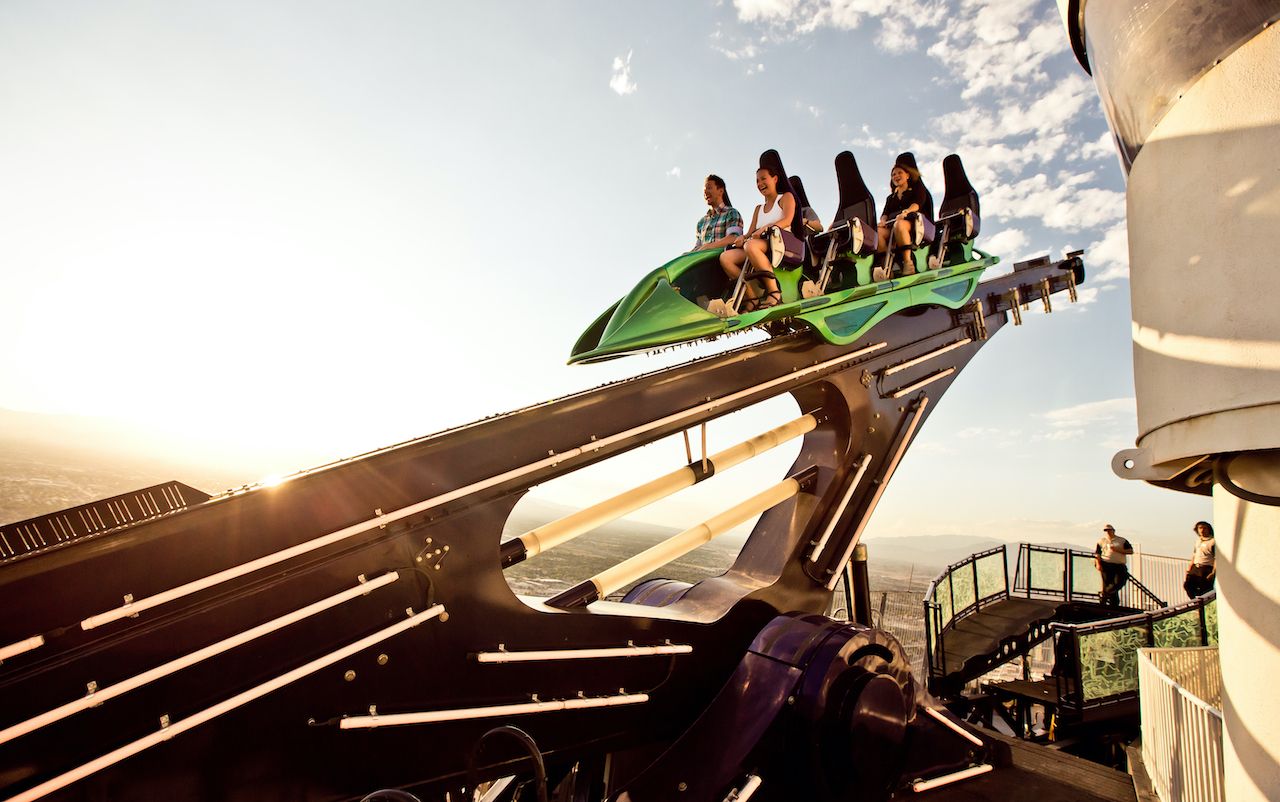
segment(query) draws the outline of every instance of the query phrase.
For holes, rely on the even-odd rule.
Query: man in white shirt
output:
[[[1114,527],[1110,524],[1106,524],[1103,529],[1103,536],[1099,540],[1095,548],[1095,564],[1101,574],[1102,586],[1100,601],[1103,605],[1119,606],[1118,592],[1128,581],[1127,556],[1133,553],[1132,545],[1125,539],[1117,535]]]
[[[1199,521],[1193,526],[1198,538],[1183,586],[1190,599],[1206,594],[1212,589],[1216,575],[1215,563],[1216,551],[1213,527],[1207,521]]]

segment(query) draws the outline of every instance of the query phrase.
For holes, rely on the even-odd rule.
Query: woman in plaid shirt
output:
[[[716,175],[712,174],[707,176],[704,182],[704,199],[708,206],[708,211],[697,223],[697,239],[692,251],[725,247],[742,233],[742,218],[739,212],[731,205],[723,179]]]

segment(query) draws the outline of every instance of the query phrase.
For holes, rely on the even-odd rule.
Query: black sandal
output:
[[[758,310],[771,308],[782,303],[782,298],[780,289],[776,289],[765,292],[760,298],[755,299],[756,303],[754,309]]]

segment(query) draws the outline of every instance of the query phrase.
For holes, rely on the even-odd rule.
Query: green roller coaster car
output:
[[[775,306],[722,319],[706,309],[709,299],[719,297],[726,282],[718,262],[719,249],[685,254],[648,274],[632,291],[602,314],[575,343],[569,360],[571,364],[599,361],[695,340],[733,333],[772,321],[788,320],[809,327],[830,344],[853,343],[886,317],[915,306],[934,305],[957,309],[969,301],[984,270],[1000,261],[965,243],[954,262],[913,275],[870,283],[872,256],[858,258],[846,270],[846,275],[857,274],[858,284],[809,298],[802,298],[803,269],[776,270],[783,300]]]
[[[683,254],[645,276],[633,290],[598,317],[573,345],[569,364],[594,362],[737,332],[776,321],[786,321],[791,328],[809,328],[830,344],[852,344],[887,317],[913,307],[933,305],[956,309],[969,302],[985,269],[1000,262],[972,245],[979,229],[978,198],[954,153],[943,161],[947,187],[937,227],[932,223],[932,199],[911,224],[916,248],[908,254],[910,274],[873,282],[873,264],[877,259],[874,203],[851,153],[845,151],[835,159],[840,195],[836,223],[829,231],[814,236],[797,225],[792,231],[807,239],[808,258],[802,266],[775,271],[783,300],[773,307],[721,317],[708,309],[714,300],[728,296],[733,291],[719,263],[720,248]],[[760,160],[778,175],[786,175],[776,151],[765,151]],[[809,209],[801,181],[791,176],[786,189],[796,194],[798,207]],[[822,260],[814,257],[825,250]]]

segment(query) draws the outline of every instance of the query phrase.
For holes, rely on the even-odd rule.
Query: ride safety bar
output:
[[[501,561],[503,569],[518,564],[547,550],[613,521],[711,477],[717,472],[736,466],[815,429],[818,422],[814,414],[807,414],[675,471],[527,532],[502,544]]]
[[[797,478],[789,478],[707,520],[613,566],[548,600],[549,606],[565,608],[584,606],[598,600],[695,549],[736,526],[797,495],[802,485]]]

